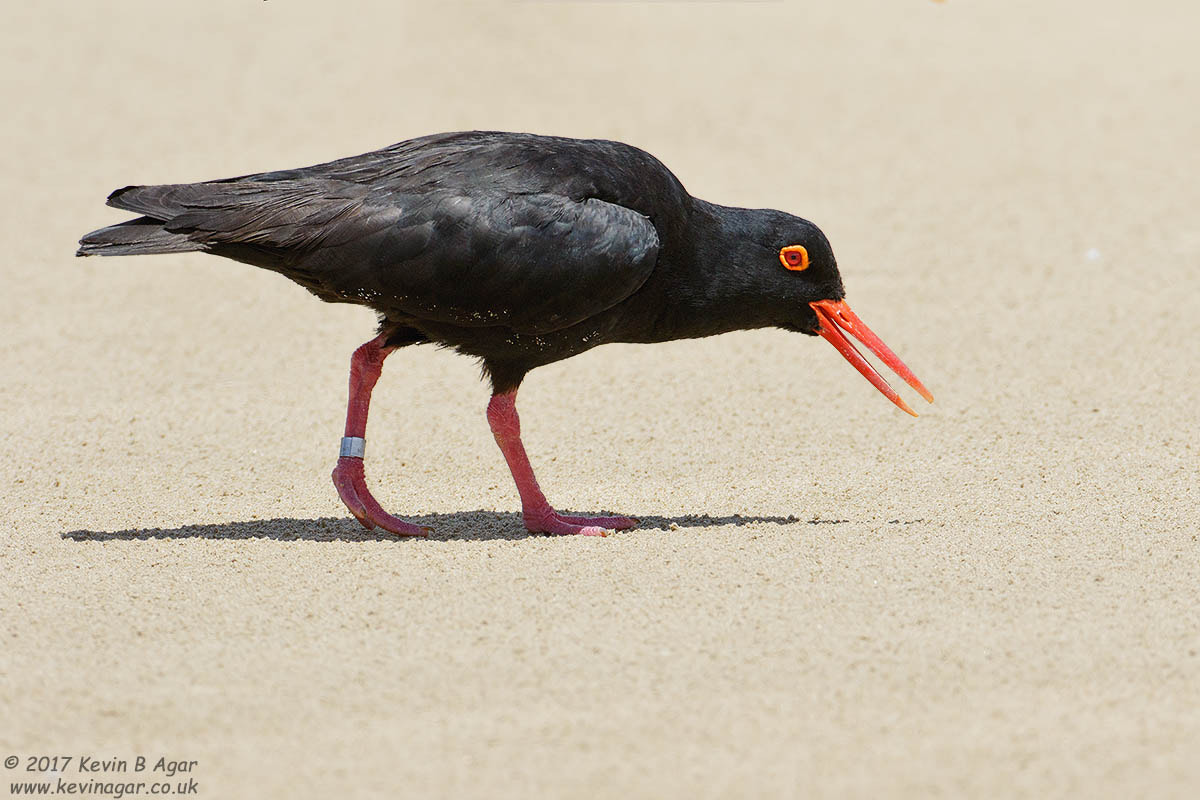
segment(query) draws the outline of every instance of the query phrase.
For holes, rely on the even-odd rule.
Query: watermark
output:
[[[139,755],[129,758],[108,755],[46,754],[12,754],[4,758],[11,796],[68,796],[114,798],[145,796],[195,796],[199,794],[199,784],[195,775],[199,766],[198,760],[162,755]]]

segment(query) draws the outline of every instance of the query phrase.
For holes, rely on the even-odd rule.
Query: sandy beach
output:
[[[78,758],[193,760],[198,798],[588,798],[1195,797],[1200,785],[1200,153],[1200,8],[1193,2],[792,1],[775,3],[589,2],[396,3],[14,4],[0,29],[3,159],[0,380],[0,757],[0,794],[45,772],[30,757],[72,755],[62,778],[79,781]],[[549,500],[568,511],[629,513],[643,525],[603,539],[526,534],[515,489],[483,415],[489,391],[472,360],[427,346],[393,355],[374,394],[367,478],[387,510],[435,530],[427,541],[362,530],[329,484],[342,428],[349,354],[375,330],[369,310],[324,304],[277,275],[199,253],[124,259],[74,259],[78,236],[129,215],[103,207],[107,192],[127,184],[196,181],[317,163],[429,133],[473,128],[624,140],[658,156],[695,196],[726,204],[784,209],[817,222],[832,240],[852,305],[937,395],[916,420],[898,412],[821,340],[771,329],[653,346],[609,345],[533,372],[520,391],[525,441]],[[105,780],[156,780],[154,773],[123,772]]]

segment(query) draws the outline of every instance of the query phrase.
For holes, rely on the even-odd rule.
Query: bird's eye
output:
[[[809,258],[808,253],[805,247],[798,245],[791,245],[782,248],[779,255],[781,262],[785,268],[795,271],[801,271],[809,268]]]

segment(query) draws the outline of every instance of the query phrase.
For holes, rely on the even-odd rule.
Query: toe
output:
[[[355,477],[350,470],[345,470],[340,463],[332,473],[332,480],[340,498],[347,508],[363,526],[369,530],[375,526],[370,522],[365,505],[360,498],[355,486]]]
[[[368,531],[377,526],[399,536],[428,536],[431,529],[412,524],[399,519],[387,513],[372,496],[366,485],[362,459],[343,457],[339,461],[332,474],[333,481],[341,499],[348,509]]]
[[[425,537],[429,535],[430,529],[407,522],[391,515],[384,510],[369,492],[364,492],[363,488],[359,488],[360,495],[366,507],[367,518],[377,526],[399,536],[408,536]]]
[[[566,523],[583,526],[592,526],[614,530],[625,530],[636,526],[639,521],[634,518],[618,516],[610,517],[587,517],[560,515],[557,517]]]
[[[593,524],[580,524],[572,522],[565,518],[553,516],[534,523],[526,522],[527,530],[555,535],[576,535],[605,537],[612,531],[604,527]]]
[[[401,537],[418,537],[427,538],[433,530],[427,526],[420,526],[406,522],[384,512],[372,514],[371,519],[381,528]]]

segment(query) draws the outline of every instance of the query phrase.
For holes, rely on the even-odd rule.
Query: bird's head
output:
[[[721,225],[726,246],[735,252],[732,267],[740,275],[776,326],[825,338],[873,385],[901,409],[916,417],[914,412],[859,352],[846,334],[857,339],[929,402],[934,401],[931,394],[912,372],[852,310],[845,301],[845,290],[830,243],[819,228],[807,220],[774,210],[741,210],[734,215],[723,209]]]

